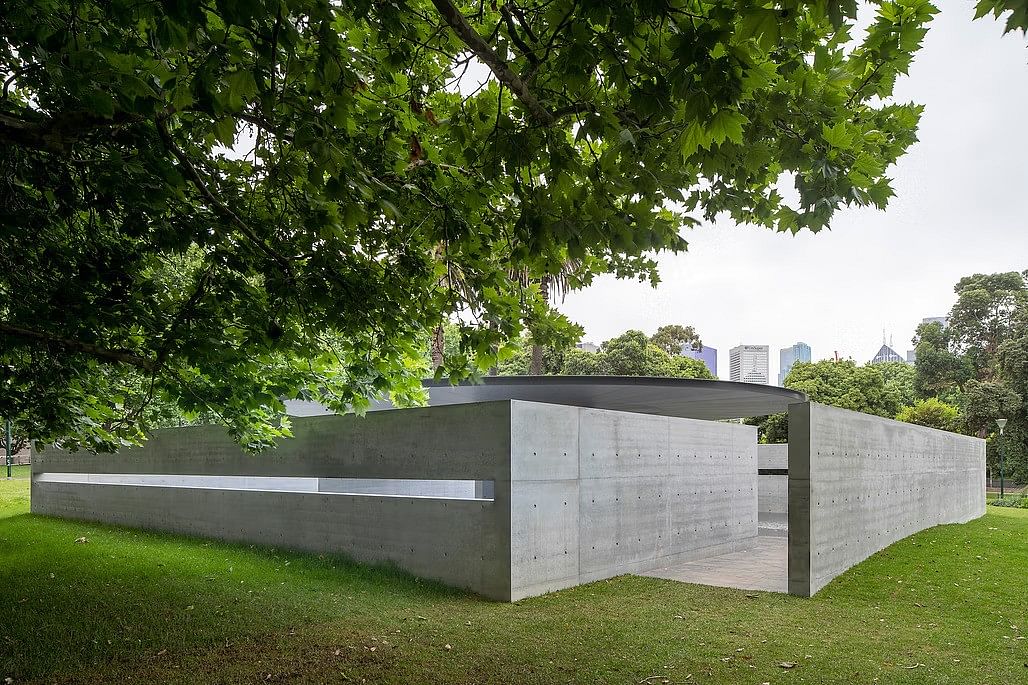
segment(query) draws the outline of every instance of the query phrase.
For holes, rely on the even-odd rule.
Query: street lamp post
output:
[[[7,478],[9,481],[12,477],[12,470],[13,456],[11,446],[12,437],[11,436],[11,422],[9,418],[6,421],[6,458],[5,458],[7,470]]]
[[[1004,467],[1003,442],[1002,438],[1005,426],[1007,423],[1007,419],[1001,418],[996,420],[1000,433],[1000,444],[998,448],[1000,460],[1000,481],[1001,485],[1000,500],[1004,499],[1005,492],[1004,491]]]

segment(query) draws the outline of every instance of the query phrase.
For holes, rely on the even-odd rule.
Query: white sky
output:
[[[655,290],[646,284],[602,278],[586,291],[571,294],[558,307],[587,330],[583,340],[599,343],[632,327],[650,333],[665,322],[696,325],[705,344],[717,348],[720,377],[727,378],[728,349],[740,343],[771,345],[771,382],[778,378],[778,350],[800,340],[809,343],[815,360],[839,354],[862,363],[870,359],[881,345],[883,329],[895,339],[894,349],[905,355],[916,326],[923,317],[945,315],[954,302],[953,285],[965,274],[1028,269],[1028,165],[1028,39],[1014,33],[1001,38],[1002,24],[989,19],[972,22],[972,0],[944,0],[909,76],[897,84],[897,99],[925,104],[918,142],[890,173],[897,194],[886,211],[852,210],[837,214],[830,232],[795,236],[721,222],[689,231],[689,252],[660,258],[662,282]]]

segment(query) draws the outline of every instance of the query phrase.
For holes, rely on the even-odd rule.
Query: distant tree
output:
[[[915,401],[913,405],[905,406],[896,415],[896,420],[954,432],[959,431],[963,424],[960,417],[958,407],[949,404],[935,398]]]
[[[960,279],[954,289],[957,298],[945,328],[937,324],[924,324],[918,327],[914,340],[917,352],[915,388],[921,398],[937,396],[940,400],[960,408],[961,430],[984,438],[997,435],[996,418],[1008,419],[1002,443],[1008,473],[1021,480],[1028,481],[1028,272],[1004,272],[992,274],[977,274]],[[989,441],[988,463],[992,469],[996,467],[998,440]]]
[[[684,345],[688,344],[697,349],[703,346],[699,335],[692,326],[672,325],[660,326],[650,338],[650,342],[670,355],[679,355]]]
[[[608,373],[605,365],[605,358],[602,354],[583,350],[576,348],[572,348],[566,352],[564,360],[564,366],[561,372],[564,375],[605,375]]]
[[[1010,337],[1017,311],[1028,303],[1028,283],[1026,273],[1006,272],[993,274],[977,274],[961,279],[954,288],[957,299],[950,313],[948,326],[954,351],[964,356],[973,368],[973,378],[984,381],[994,380],[1000,372],[999,355],[1000,346]]]
[[[788,442],[788,414],[784,412],[765,416],[751,417],[744,419],[744,424],[757,426],[758,431],[758,442],[762,444],[778,444]]]
[[[569,353],[578,348],[558,346],[536,346],[530,336],[524,336],[512,343],[513,352],[510,357],[499,363],[498,368],[498,375],[504,376],[521,375],[552,375],[561,374],[565,365],[565,358]],[[539,367],[535,368],[533,362],[537,348],[539,352]]]
[[[709,379],[713,377],[703,362],[676,354],[671,355],[650,342],[649,338],[641,331],[632,330],[606,341],[598,352],[590,352],[573,347],[557,346],[541,346],[542,373],[548,375],[597,375],[642,376]],[[533,360],[534,340],[529,334],[511,343],[510,354],[499,366],[499,375],[533,375]],[[460,335],[447,333],[447,339],[460,340]],[[447,355],[460,353],[455,350],[448,350]]]
[[[605,360],[604,365],[610,375],[640,376],[649,374],[654,364],[658,359],[658,353],[667,354],[655,346],[651,345],[648,338],[643,332],[636,330],[630,330],[625,333],[603,343],[600,351],[603,355]]]
[[[1016,426],[1019,422],[1023,401],[1022,396],[1010,387],[1007,383],[994,381],[981,381],[974,379],[968,381],[961,396],[961,406],[967,432],[983,437],[996,430],[995,419],[1000,418],[1010,418]]]
[[[639,376],[714,379],[705,364],[697,360],[677,355],[671,355],[649,341],[648,337],[642,331],[632,330],[605,342],[596,353],[577,349],[565,351],[562,375],[596,375]]]
[[[901,409],[903,395],[912,396],[912,374],[891,365],[873,364],[858,366],[851,360],[838,361],[824,360],[817,362],[796,362],[785,379],[784,386],[805,393],[811,401],[850,410],[891,418]],[[787,442],[787,414],[781,413],[747,420],[748,424],[758,426],[758,432],[761,442]]]
[[[937,322],[919,324],[913,340],[916,354],[914,388],[919,398],[938,397],[957,402],[964,385],[973,375],[974,371],[969,361],[955,351],[956,346],[952,339],[952,329],[943,327]]]
[[[883,376],[887,392],[896,396],[897,401],[902,406],[912,405],[918,397],[915,387],[916,375],[916,370],[914,366],[903,362],[887,362],[874,365],[876,370]]]
[[[858,366],[851,360],[838,361],[824,360],[815,363],[799,362],[794,365],[785,380],[785,387],[804,392],[811,401],[870,414],[892,418],[901,406],[901,393],[896,384],[887,382],[885,374],[876,365],[870,364]]]
[[[16,453],[28,447],[30,443],[30,436],[22,422],[12,418],[11,427],[11,447],[12,453]],[[0,417],[0,464],[3,464],[3,457],[6,446],[5,421],[5,417]]]
[[[679,378],[690,378],[710,380],[716,379],[703,361],[688,357],[677,355],[669,355],[666,372],[652,374],[658,376],[663,376]]]

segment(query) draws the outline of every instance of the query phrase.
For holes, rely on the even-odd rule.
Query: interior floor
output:
[[[699,584],[748,590],[771,591],[784,593],[788,591],[788,536],[763,534],[755,538],[753,544],[745,549],[653,570],[640,575]]]

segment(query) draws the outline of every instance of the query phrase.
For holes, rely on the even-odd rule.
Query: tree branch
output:
[[[252,228],[237,215],[234,211],[215,196],[208,186],[205,180],[182,149],[175,144],[165,122],[162,118],[158,118],[156,122],[158,131],[165,145],[177,160],[190,180],[214,211],[227,219],[239,230],[257,247],[281,267],[286,274],[291,276],[291,270],[287,259],[273,250],[264,243]]]
[[[513,16],[507,5],[501,6],[501,13],[508,27],[508,33],[511,40],[523,53],[526,58],[534,65],[538,65],[538,60],[533,53],[531,49],[518,35]]]
[[[553,124],[555,120],[553,116],[539,101],[529,89],[526,84],[510,67],[468,23],[459,10],[448,0],[432,0],[432,3],[457,35],[483,63],[487,65],[499,81],[508,87],[515,96],[520,100],[531,117],[537,122],[547,126]]]
[[[65,152],[85,134],[98,129],[114,127],[140,120],[137,116],[121,112],[117,113],[111,118],[100,117],[82,112],[66,112],[53,117],[33,121],[20,118],[0,111],[0,141],[25,147],[30,147],[46,151],[61,153]]]
[[[152,373],[158,368],[155,362],[124,349],[110,349],[73,339],[65,338],[47,333],[0,322],[0,333],[32,342],[59,347],[71,352],[76,352],[90,355],[106,361],[128,364]]]

